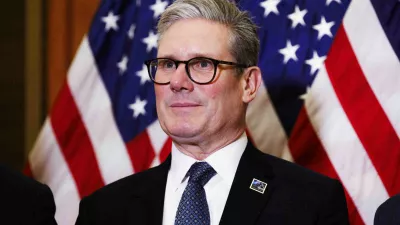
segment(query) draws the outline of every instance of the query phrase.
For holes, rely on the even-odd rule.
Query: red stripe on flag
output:
[[[338,175],[335,170],[318,137],[315,132],[313,127],[304,108],[301,108],[300,112],[294,127],[291,134],[288,144],[294,160],[296,163],[319,173],[323,174],[327,176],[335,179],[339,179]],[[352,225],[363,225],[364,223],[360,216],[358,211],[348,193],[346,189],[345,192],[347,204],[349,215],[349,219]]]
[[[400,161],[400,141],[393,127],[379,102],[373,92],[364,75],[349,41],[347,35],[343,26],[340,26],[332,47],[326,62],[326,66],[328,74],[337,96],[346,114],[384,184],[390,196],[400,192],[400,180],[394,178],[398,177]],[[384,74],[375,74],[378,76],[384,76]]]
[[[159,158],[161,163],[165,161],[171,152],[172,146],[172,139],[169,137],[166,142],[165,142],[161,151],[160,154]]]
[[[133,139],[129,142],[126,145],[135,173],[148,169],[149,169],[155,157],[154,149],[153,148],[149,137],[147,131],[144,131],[138,135]]]
[[[53,130],[58,143],[63,154],[77,186],[78,191],[81,197],[87,196],[104,185],[104,182],[102,178],[93,148],[84,124],[81,118],[80,114],[72,96],[69,87],[65,84],[59,94],[50,116]]]

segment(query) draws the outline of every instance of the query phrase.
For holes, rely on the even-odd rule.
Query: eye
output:
[[[168,59],[159,59],[158,62],[158,68],[161,69],[168,70],[175,69],[175,64],[172,60]]]
[[[199,62],[199,66],[202,68],[206,68],[210,66],[210,62],[205,60],[203,60]]]
[[[166,63],[165,61],[165,67],[168,68],[172,68],[176,65],[171,61],[167,61]]]
[[[212,61],[210,59],[202,58],[195,58],[197,59],[193,59],[190,63],[190,66],[194,69],[200,71],[209,71],[214,69],[214,65]]]

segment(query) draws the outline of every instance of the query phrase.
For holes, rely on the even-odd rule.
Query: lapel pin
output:
[[[262,194],[265,192],[267,185],[268,184],[264,182],[254,178],[253,179],[251,183],[250,188],[251,189],[258,192]]]

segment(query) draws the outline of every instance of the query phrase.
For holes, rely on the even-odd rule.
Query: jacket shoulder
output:
[[[328,177],[296,164],[270,155],[261,154],[264,161],[264,163],[269,165],[273,171],[274,179],[277,185],[275,191],[277,199],[284,201],[286,200],[288,205],[292,205],[293,209],[292,213],[297,213],[311,220],[317,219],[317,224],[339,224],[348,225],[348,213],[345,194],[343,187],[339,180]]]
[[[97,190],[89,196],[86,196],[81,200],[86,202],[86,204],[94,205],[98,205],[100,206],[104,204],[117,203],[120,205],[125,202],[129,199],[136,196],[140,196],[141,194],[146,192],[150,185],[154,183],[156,180],[163,179],[163,175],[165,174],[165,180],[168,170],[165,165],[159,165],[159,166],[134,174],[128,176],[120,179],[101,188]]]
[[[303,186],[321,186],[332,185],[339,182],[337,179],[334,179],[316,172],[304,167],[292,162],[287,161],[283,159],[267,154],[262,153],[264,159],[271,165],[275,175],[279,179],[283,179],[290,183],[297,184]]]
[[[80,203],[79,209],[79,213],[76,224],[117,224],[117,221],[123,221],[132,214],[132,208],[136,215],[140,214],[144,209],[145,199],[149,198],[149,194],[155,194],[151,191],[157,188],[156,192],[160,192],[162,191],[160,183],[167,179],[167,175],[169,167],[168,163],[164,163],[159,166],[126,177],[105,186],[96,191],[90,195],[83,198]]]

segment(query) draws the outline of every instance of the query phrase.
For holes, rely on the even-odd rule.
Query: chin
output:
[[[182,122],[177,122],[174,122],[174,124],[165,124],[165,127],[162,126],[163,130],[175,141],[180,142],[185,142],[193,140],[198,138],[200,133],[200,131],[199,127],[192,125],[194,124],[189,124]]]

